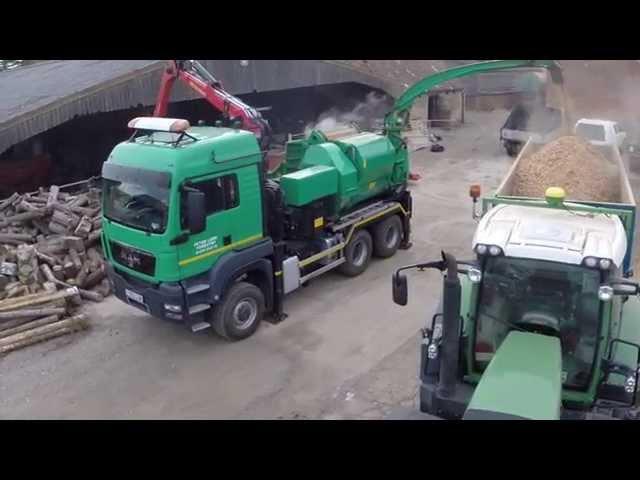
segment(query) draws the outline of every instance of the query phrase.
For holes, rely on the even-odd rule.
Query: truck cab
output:
[[[264,234],[260,184],[262,156],[254,135],[249,132],[225,128],[203,127],[180,127],[179,120],[159,119],[144,119],[137,132],[143,133],[115,147],[103,168],[103,247],[109,263],[109,274],[118,298],[157,317],[186,322],[197,329],[210,305],[207,300],[208,296],[222,295],[209,280],[213,266],[225,253],[242,246],[245,250],[243,256],[261,258],[272,252],[271,242]],[[265,277],[271,272],[265,264],[257,264],[257,271],[264,271]],[[224,266],[214,273],[224,277]]]
[[[593,145],[600,147],[608,147],[612,146],[616,148],[621,152],[623,151],[623,145],[626,138],[626,134],[617,122],[609,120],[591,119],[584,118],[577,121],[574,130],[575,134],[587,140]]]

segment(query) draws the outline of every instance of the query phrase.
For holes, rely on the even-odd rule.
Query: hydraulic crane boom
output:
[[[268,123],[256,109],[249,106],[236,97],[225,91],[221,83],[196,60],[170,60],[165,70],[164,70],[154,112],[155,117],[166,117],[172,88],[177,78],[203,97],[215,108],[222,113],[228,121],[241,120],[242,128],[250,131],[255,134],[263,151],[267,149],[271,141],[271,129]]]
[[[420,97],[426,94],[437,85],[454,79],[485,72],[523,68],[545,68],[550,72],[553,83],[562,85],[563,81],[562,73],[559,65],[554,60],[497,60],[459,66],[425,77],[408,88],[397,100],[392,109],[385,117],[385,131],[394,141],[401,142],[400,134],[407,124],[409,112],[415,101]]]

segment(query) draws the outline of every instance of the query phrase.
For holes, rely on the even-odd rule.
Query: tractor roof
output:
[[[516,205],[500,205],[495,207],[484,216],[480,222],[473,240],[473,248],[478,244],[497,245],[502,248],[506,256],[537,259],[576,264],[581,264],[584,258],[590,256],[610,259],[618,268],[622,265],[627,245],[626,235],[620,219],[616,216],[569,211],[570,205],[565,209],[542,208]]]

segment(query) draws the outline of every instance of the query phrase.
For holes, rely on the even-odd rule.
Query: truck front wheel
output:
[[[372,238],[368,231],[363,229],[355,232],[349,243],[344,250],[344,254],[346,261],[339,267],[341,272],[346,275],[351,277],[359,275],[365,271],[369,264],[372,253]]]
[[[249,337],[256,331],[263,317],[265,306],[264,296],[261,290],[256,286],[246,282],[238,282],[232,286],[226,294],[221,304],[217,305],[214,309],[212,315],[212,325],[216,333],[229,340],[241,340]]]
[[[397,251],[402,240],[403,232],[403,227],[401,219],[398,215],[394,215],[385,219],[374,226],[372,230],[373,236],[373,252],[376,257],[383,258],[387,258],[393,256]]]

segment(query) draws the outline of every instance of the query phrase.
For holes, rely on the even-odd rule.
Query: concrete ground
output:
[[[9,354],[0,360],[0,418],[97,419],[155,418],[160,419],[378,419],[394,413],[394,409],[414,407],[417,381],[419,330],[430,316],[441,287],[438,273],[410,273],[409,306],[399,307],[391,301],[391,275],[396,267],[418,261],[438,258],[443,247],[462,258],[470,258],[470,245],[475,225],[471,213],[468,185],[479,182],[487,193],[496,187],[512,162],[498,146],[498,129],[508,113],[500,111],[490,113],[468,112],[466,126],[441,133],[446,150],[440,154],[422,150],[413,153],[413,170],[421,173],[424,179],[411,187],[414,195],[413,248],[386,260],[374,260],[366,272],[354,280],[332,272],[289,296],[285,307],[290,318],[276,326],[265,322],[254,336],[240,343],[228,343],[207,332],[195,335],[178,326],[155,319],[113,298],[89,307],[93,327],[89,331],[51,341]]]

